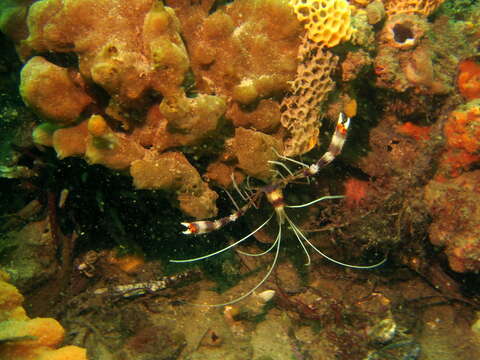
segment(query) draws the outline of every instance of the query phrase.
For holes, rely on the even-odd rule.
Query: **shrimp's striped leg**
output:
[[[301,170],[301,177],[306,177],[314,175],[321,169],[333,161],[341,152],[347,137],[348,130],[350,125],[350,118],[346,117],[346,115],[340,112],[339,116],[334,134],[333,135],[331,142],[327,151],[316,163],[311,165],[307,168]]]
[[[245,213],[249,209],[253,202],[249,202],[241,208],[230,215],[213,221],[207,220],[203,220],[191,222],[184,222],[180,223],[187,228],[181,233],[188,235],[197,235],[206,233],[218,230],[224,226],[230,223],[235,221]]]
[[[210,253],[206,255],[194,258],[186,259],[173,259],[169,260],[170,262],[175,263],[188,263],[197,261],[209,258],[215,256],[232,248],[238,245],[246,240],[262,229],[272,218],[273,216],[273,212],[272,214],[266,221],[253,231],[239,240],[231,244],[226,247],[212,253]]]

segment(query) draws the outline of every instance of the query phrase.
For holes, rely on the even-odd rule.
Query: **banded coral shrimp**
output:
[[[253,254],[237,250],[241,254],[248,256],[262,256],[274,251],[274,258],[268,270],[261,280],[251,289],[233,300],[219,304],[207,304],[202,306],[220,307],[234,304],[244,299],[253,293],[266,282],[272,273],[278,261],[281,245],[284,225],[288,225],[298,241],[307,258],[306,266],[311,265],[311,258],[307,248],[307,245],[323,257],[331,262],[344,267],[355,269],[375,269],[386,262],[386,257],[379,262],[372,265],[355,265],[342,262],[329,256],[314,245],[288,215],[286,211],[287,208],[303,208],[325,200],[343,198],[343,196],[324,196],[304,204],[296,205],[286,205],[282,190],[289,184],[296,181],[312,177],[329,164],[340,154],[346,140],[351,119],[340,113],[332,139],[326,152],[314,164],[308,165],[279,154],[280,160],[289,161],[301,166],[299,170],[293,172],[282,162],[272,160],[272,163],[286,170],[288,175],[280,177],[273,182],[258,189],[248,196],[246,204],[241,207],[237,207],[236,211],[227,216],[214,220],[205,220],[180,223],[187,228],[182,234],[191,235],[199,235],[219,230],[228,224],[236,221],[265,196],[267,200],[272,206],[274,211],[260,226],[239,240],[217,251],[198,257],[187,259],[171,259],[171,263],[190,263],[210,258],[235,247],[247,240],[263,228],[275,217],[277,221],[278,229],[272,245],[265,251]]]

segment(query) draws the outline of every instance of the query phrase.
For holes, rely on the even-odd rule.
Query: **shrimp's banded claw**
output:
[[[350,118],[345,115],[344,113],[340,113],[339,116],[337,124],[337,130],[342,136],[346,136],[348,130],[350,125]]]
[[[188,235],[195,234],[199,234],[200,232],[200,227],[197,223],[193,222],[183,222],[180,224],[186,227],[186,229],[181,233]]]

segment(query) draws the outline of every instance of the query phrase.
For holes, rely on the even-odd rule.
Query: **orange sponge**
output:
[[[439,177],[445,176],[454,178],[459,176],[463,171],[471,168],[474,163],[480,162],[480,100],[474,100],[452,112],[445,124],[444,133],[446,140],[446,150],[441,158],[439,166],[440,172],[436,175]]]
[[[465,60],[460,63],[459,67],[459,71],[457,81],[457,85],[459,90],[463,97],[469,100],[480,98],[480,64],[472,60]]]

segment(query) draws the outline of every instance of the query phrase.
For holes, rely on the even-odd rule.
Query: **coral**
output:
[[[326,48],[338,45],[341,41],[349,40],[354,32],[351,22],[351,12],[349,4],[343,0],[314,0],[310,1],[292,0],[291,4],[298,18],[304,25],[306,32],[299,49],[297,57],[299,61],[295,78],[291,85],[291,93],[284,98],[281,104],[281,122],[283,127],[287,129],[288,135],[284,143],[284,154],[288,156],[296,156],[307,152],[317,145],[319,130],[321,124],[318,120],[318,110],[334,86],[331,76],[336,68],[338,61],[338,57],[329,52]]]
[[[0,358],[4,359],[27,360],[86,360],[86,350],[75,346],[66,346],[61,348],[55,349],[64,340],[64,330],[60,324],[54,319],[50,318],[40,318],[30,319],[21,305],[23,301],[23,297],[15,287],[7,282],[9,276],[0,270],[0,337],[1,341],[0,350]]]
[[[106,135],[111,132],[111,131],[105,119],[100,115],[92,115],[88,120],[87,125],[88,131],[92,136],[97,137],[101,137]]]
[[[67,125],[75,123],[81,113],[92,101],[91,97],[87,95],[81,84],[76,83],[73,79],[75,75],[71,73],[68,69],[57,66],[49,62],[40,56],[36,56],[29,60],[22,70],[21,77],[20,91],[24,101],[44,118],[60,125]]]
[[[307,31],[307,36],[310,40],[328,47],[333,47],[344,41],[349,41],[354,30],[351,26],[351,11],[349,3],[345,0],[291,0],[291,4],[300,22],[303,23]]]
[[[480,98],[480,64],[473,60],[468,59],[463,61],[459,65],[459,71],[457,79],[457,85],[460,92],[462,96],[469,100]]]
[[[92,164],[101,164],[112,169],[125,170],[129,168],[133,161],[143,158],[146,155],[147,151],[142,145],[132,139],[124,133],[114,133],[112,132],[103,137],[99,137],[87,136],[87,143],[85,153],[85,157],[88,162]],[[56,148],[57,154],[61,154],[63,149]],[[59,130],[54,133],[54,135],[61,130]]]
[[[358,108],[357,101],[354,99],[346,99],[343,109],[343,113],[344,112],[346,116],[351,118],[355,116],[356,116],[357,112],[357,106]]]
[[[61,159],[72,156],[80,156],[86,153],[87,145],[87,139],[88,131],[86,122],[83,122],[78,125],[64,128],[57,129],[53,132],[52,136],[51,145],[55,150],[59,159]],[[42,126],[41,124],[36,130]]]
[[[385,0],[386,5],[385,5],[387,13],[390,16],[403,13],[416,14],[427,16],[431,14],[434,11],[442,4],[444,0]]]
[[[227,108],[225,100],[218,96],[201,94],[193,98],[189,98],[182,96],[170,99],[164,98],[159,107],[160,114],[167,120],[167,128],[165,132],[159,131],[157,134],[158,139],[155,145],[158,150],[162,150],[166,148],[193,145],[198,145],[204,141],[214,136],[215,132],[220,126],[220,121]]]
[[[285,146],[284,155],[291,156],[302,154],[309,151],[317,144],[320,125],[318,118],[318,108],[325,99],[328,92],[333,89],[334,83],[331,79],[330,75],[335,69],[339,58],[323,48],[319,48],[318,45],[307,39],[305,39],[299,51],[299,57],[301,61],[297,70],[297,75],[292,84],[292,90],[291,95],[284,98],[281,105],[281,123],[289,132],[290,138],[285,141]]]
[[[352,0],[349,2],[357,6],[363,7],[368,6],[371,2],[372,4],[373,0]]]
[[[457,177],[464,171],[469,169],[480,161],[480,100],[473,100],[451,112],[444,126],[444,134],[446,141],[446,148],[440,159],[439,168],[437,174],[437,178],[450,177]]]
[[[458,272],[480,271],[480,206],[480,171],[476,171],[465,173],[454,179],[445,182],[433,180],[426,186],[425,199],[433,217],[433,221],[429,229],[430,240],[435,245],[445,247],[451,269]]]
[[[433,218],[429,231],[430,240],[435,245],[445,247],[451,269],[458,272],[478,271],[480,267],[479,221],[480,217],[479,199],[480,185],[480,171],[474,170],[480,162],[480,100],[473,100],[468,103],[460,106],[450,113],[445,123],[443,131],[445,139],[445,147],[438,164],[438,168],[434,179],[430,181],[425,190],[425,200]]]

